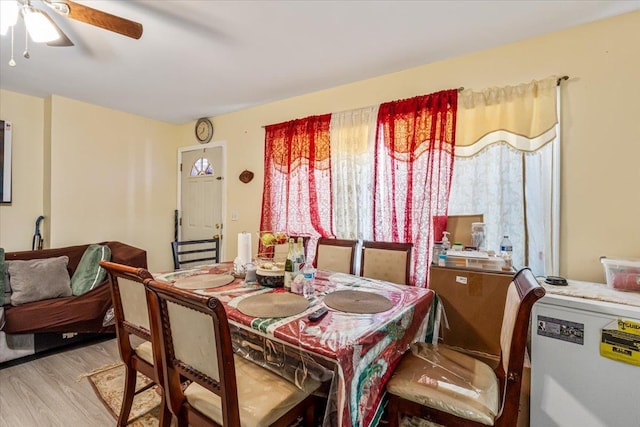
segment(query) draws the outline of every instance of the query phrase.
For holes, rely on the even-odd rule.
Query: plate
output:
[[[392,302],[386,297],[370,292],[347,290],[342,290],[333,292],[325,296],[324,301],[325,305],[336,310],[349,313],[368,314],[372,314],[379,313],[390,310],[393,306]]]
[[[287,317],[302,313],[309,307],[309,301],[299,295],[286,292],[276,292],[274,293],[265,293],[249,297],[239,302],[237,308],[242,313],[249,316],[263,318],[276,318]]]
[[[194,275],[177,280],[174,284],[175,287],[182,289],[205,289],[214,288],[226,285],[230,283],[235,279],[231,274],[202,274],[200,275]]]

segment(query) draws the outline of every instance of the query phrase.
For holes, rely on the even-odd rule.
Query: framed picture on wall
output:
[[[11,153],[11,133],[12,128],[11,123],[0,119],[0,203],[11,203],[11,176],[12,178],[11,161],[12,156]]]

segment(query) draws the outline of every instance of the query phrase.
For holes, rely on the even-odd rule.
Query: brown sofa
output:
[[[2,331],[6,336],[8,344],[15,337],[27,337],[29,333],[34,335],[34,353],[78,341],[85,337],[94,337],[98,334],[114,333],[113,325],[105,326],[105,314],[112,307],[110,289],[106,280],[90,291],[78,296],[63,297],[31,302],[18,306],[4,305],[4,323]],[[36,251],[6,252],[5,261],[38,259],[55,257],[67,255],[69,259],[68,269],[71,278],[89,244]],[[99,243],[109,247],[111,251],[111,261],[137,267],[147,267],[146,251],[120,242],[111,241]],[[9,359],[0,356],[0,362]],[[46,278],[42,285],[46,286]]]

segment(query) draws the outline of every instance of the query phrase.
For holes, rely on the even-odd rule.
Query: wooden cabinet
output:
[[[441,341],[449,345],[495,355],[500,355],[500,333],[507,289],[515,273],[509,272],[491,272],[469,269],[432,266],[430,270],[430,288],[436,292],[444,308],[449,329],[446,329],[446,322],[442,321],[441,326]]]

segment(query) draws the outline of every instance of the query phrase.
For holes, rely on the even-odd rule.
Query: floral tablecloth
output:
[[[318,271],[314,280],[315,295],[310,298],[310,307],[298,315],[282,318],[255,318],[245,315],[237,309],[238,303],[249,296],[269,292],[286,292],[282,289],[273,289],[245,283],[239,278],[227,286],[193,292],[215,296],[224,304],[230,323],[243,329],[279,343],[284,343],[297,350],[333,363],[335,373],[327,407],[324,426],[365,426],[376,425],[382,412],[382,400],[386,384],[399,360],[412,342],[424,340],[428,314],[434,295],[432,290],[400,285],[344,274]],[[324,295],[337,290],[358,290],[372,292],[387,297],[393,304],[393,309],[377,314],[356,314],[330,310],[328,314],[318,322],[310,322],[307,316],[322,307]],[[198,274],[220,273],[226,268],[224,264],[155,275],[156,279],[172,282],[180,278]]]

